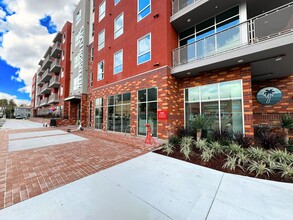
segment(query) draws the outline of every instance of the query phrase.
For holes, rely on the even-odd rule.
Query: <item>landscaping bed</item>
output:
[[[164,155],[221,171],[229,173],[253,177],[276,181],[293,183],[293,156],[292,152],[293,144],[293,140],[289,138],[289,130],[293,129],[293,116],[289,114],[283,116],[280,122],[280,128],[273,128],[270,126],[256,126],[254,130],[254,138],[245,135],[241,133],[223,129],[211,130],[212,119],[205,116],[199,115],[195,115],[190,121],[187,128],[178,129],[177,134],[172,136],[164,146],[159,150],[154,152]]]

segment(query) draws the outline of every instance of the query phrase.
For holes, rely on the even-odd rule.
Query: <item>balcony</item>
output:
[[[51,51],[51,57],[58,58],[62,57],[61,56],[62,51],[61,48],[61,43],[59,42],[58,42],[54,43],[54,44]]]
[[[61,32],[57,32],[55,38],[53,40],[54,43],[59,42],[61,42],[62,38],[62,33]]]
[[[269,60],[274,60],[281,56],[283,60],[278,66],[274,65],[274,70],[278,70],[285,75],[289,73],[290,69],[293,69],[293,65],[289,60],[293,60],[293,21],[292,17],[293,11],[293,1],[291,3],[275,9],[269,12],[260,15],[241,23],[192,43],[183,46],[173,50],[173,66],[172,73],[178,76],[196,75],[204,71],[236,65],[240,63],[257,63],[258,69],[261,67],[263,72],[268,71],[268,73],[273,70],[266,67],[265,61],[269,63]]]
[[[49,87],[54,88],[59,88],[60,84],[59,76],[53,76],[50,81],[49,83]]]
[[[59,98],[57,93],[54,93],[50,95],[49,98],[48,104],[49,102],[49,104],[54,103],[58,103],[59,102]]]
[[[37,75],[42,75],[44,71],[43,72],[42,67],[39,67],[37,71]]]
[[[41,91],[41,87],[38,87],[37,90],[37,96],[42,96]]]
[[[35,108],[36,107],[40,107],[41,103],[41,100],[37,100]]]
[[[45,59],[43,63],[42,70],[45,70],[50,67],[50,66],[53,61],[53,59],[49,54]]]
[[[50,89],[47,82],[46,84],[44,84],[41,88],[40,94],[50,94],[51,92],[51,87]]]
[[[51,79],[52,75],[50,71],[49,70],[48,68],[43,74],[42,77],[41,82],[45,83],[49,81]]]
[[[42,80],[42,76],[39,76],[37,79],[37,83],[36,84],[37,86],[41,86],[43,84]]]
[[[43,98],[40,102],[40,106],[42,106],[49,105],[48,101],[48,97]]]
[[[55,73],[59,73],[61,68],[60,63],[60,59],[55,59],[53,63],[52,63],[50,67],[50,71]]]

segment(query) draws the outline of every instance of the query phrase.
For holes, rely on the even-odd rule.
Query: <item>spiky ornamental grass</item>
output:
[[[282,178],[284,178],[288,179],[293,180],[293,164],[283,164],[279,163],[278,166],[279,173],[280,173]]]
[[[213,150],[215,154],[220,154],[224,152],[224,150],[222,146],[218,141],[215,141],[210,143],[209,142],[208,147]]]
[[[191,151],[193,142],[193,138],[188,136],[185,137],[184,136],[181,140],[180,145],[180,152],[184,154],[186,160],[190,160],[190,156],[189,158]]]
[[[222,168],[227,169],[234,171],[236,169],[237,163],[237,157],[233,156],[235,157],[228,156],[226,159],[226,161],[222,167]]]
[[[250,161],[246,151],[242,151],[244,152],[238,152],[240,153],[236,154],[237,161],[237,165],[243,167],[243,168],[247,166],[248,166],[248,165]]]
[[[249,158],[253,159],[251,160],[260,161],[264,160],[268,157],[268,153],[264,150],[262,148],[256,147],[250,147],[252,148],[248,148],[247,151]]]
[[[207,148],[208,148],[208,143],[206,139],[201,139],[195,142],[195,144],[196,148],[202,151],[203,150]]]
[[[213,149],[207,148],[203,150],[201,154],[201,158],[204,162],[208,162],[214,157],[214,153],[215,153]]]
[[[238,154],[245,151],[244,150],[240,145],[239,145],[235,143],[231,143],[227,146],[225,146],[225,151],[228,155],[233,156]]]
[[[286,149],[284,150],[277,149],[275,150],[270,150],[269,153],[272,159],[273,159],[277,162],[282,163],[289,164],[293,163],[293,159],[292,154],[288,153]]]
[[[163,145],[162,151],[168,155],[175,153],[174,152],[175,147],[174,146],[172,143],[167,142],[164,146]]]
[[[268,176],[269,178],[269,175],[273,173],[273,170],[267,167],[267,164],[263,161],[255,162],[257,161],[252,161],[249,167],[248,168],[249,172],[252,173],[254,172],[256,174],[255,177],[259,176],[260,175],[264,175],[264,174]]]

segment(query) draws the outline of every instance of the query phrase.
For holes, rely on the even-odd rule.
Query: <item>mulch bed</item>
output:
[[[206,162],[202,161],[200,156],[201,152],[197,149],[193,149],[193,150],[190,155],[190,160],[186,160],[184,156],[180,151],[179,147],[177,146],[173,154],[168,155],[161,150],[163,149],[161,149],[154,151],[156,153],[167,156],[177,159],[192,163],[198,165],[206,167],[220,171],[227,173],[236,174],[244,176],[247,176],[256,178],[263,179],[281,182],[285,182],[292,183],[292,181],[281,178],[280,174],[276,173],[270,174],[270,176],[264,175],[260,175],[257,177],[255,177],[255,174],[253,173],[246,172],[241,169],[238,167],[236,167],[235,171],[232,171],[227,169],[223,169],[222,166],[224,165],[226,157],[224,154],[218,155],[213,158],[208,162]]]

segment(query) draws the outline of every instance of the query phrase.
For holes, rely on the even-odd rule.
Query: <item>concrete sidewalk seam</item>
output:
[[[210,206],[206,216],[205,220],[209,219],[208,218],[213,205],[218,193],[220,187],[224,176],[225,174],[226,173],[222,173],[222,176],[216,191],[213,199]]]
[[[140,200],[156,210],[171,220],[175,220],[169,216],[168,215],[157,208],[140,197],[127,189],[116,182],[115,182],[111,179],[101,173],[100,174],[100,175],[107,179],[111,182],[127,192],[132,195],[136,198]]]

